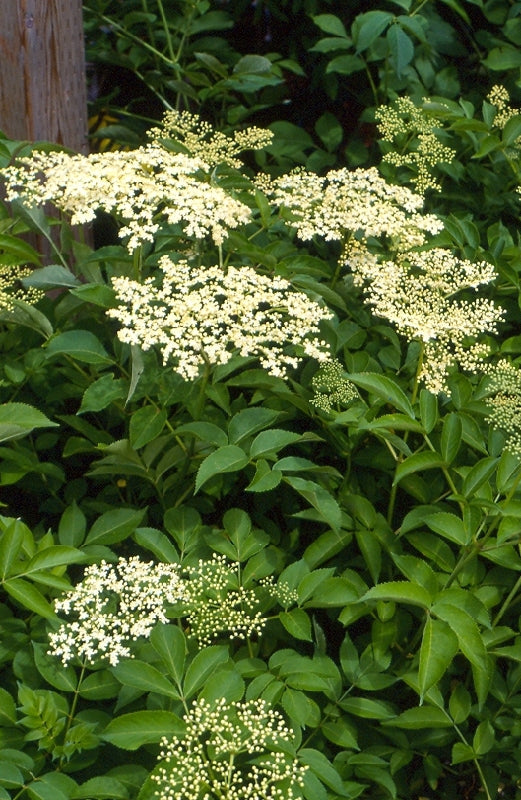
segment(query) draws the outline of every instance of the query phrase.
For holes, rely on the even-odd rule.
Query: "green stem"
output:
[[[142,246],[138,246],[132,253],[133,265],[133,276],[136,281],[140,281],[141,277],[142,265]]]
[[[168,52],[171,60],[174,64],[177,61],[175,53],[174,54],[173,44],[167,19],[165,13],[162,0],[157,0],[158,6],[160,13],[161,17],[167,45]]]
[[[63,741],[66,742],[67,736],[73,722],[79,698],[80,689],[85,675],[86,667],[85,662],[82,666],[77,685],[73,697],[69,714],[67,716],[67,722],[63,734]],[[62,755],[59,762],[59,768],[61,769],[63,765],[65,757],[66,756]]]
[[[419,378],[423,366],[424,350],[424,343],[420,341],[420,351],[411,396],[411,404],[415,403],[419,387]],[[387,522],[391,528],[396,502],[398,487],[397,483],[393,482],[389,498],[387,517]],[[408,439],[409,431],[406,431],[403,438],[404,443],[406,443]],[[400,462],[398,460],[396,468],[397,469]],[[425,437],[428,444],[429,444],[427,437]]]
[[[175,67],[175,64],[172,64],[171,60],[155,47],[145,41],[141,38],[131,33],[123,26],[117,23],[114,19],[103,14],[99,15],[100,20],[107,23],[112,28],[118,31],[121,35],[140,47],[148,51],[166,64],[171,67]]]
[[[503,603],[500,609],[492,622],[492,628],[495,628],[512,602],[512,601],[521,587],[521,575]]]
[[[492,800],[492,797],[490,793],[486,779],[477,756],[474,755],[472,759],[479,775],[483,790],[485,794],[486,800]],[[445,714],[451,722],[453,727],[463,744],[472,749],[466,738],[452,719],[445,709],[442,709]]]
[[[472,559],[483,546],[493,533],[499,524],[501,518],[498,514],[490,524],[488,529],[483,537],[479,541],[475,541],[470,549],[467,549],[460,557],[452,572],[446,582],[444,588],[450,587],[461,570],[465,566],[468,561]],[[507,504],[512,498],[516,491],[521,480],[521,472],[514,482],[509,492],[505,497],[504,504]]]

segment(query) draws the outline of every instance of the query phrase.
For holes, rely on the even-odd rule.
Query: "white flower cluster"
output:
[[[301,796],[306,767],[287,751],[293,737],[279,712],[273,709],[262,699],[228,703],[223,697],[212,704],[203,699],[195,701],[189,713],[185,714],[186,733],[183,739],[172,741],[164,739],[159,757],[160,765],[151,777],[157,784],[156,796],[161,800],[209,800],[214,797],[223,800],[292,800]]]
[[[27,288],[22,288],[21,281],[22,279],[31,275],[33,271],[30,267],[24,267],[17,265],[0,265],[0,311],[12,311],[15,305],[15,301],[19,300],[29,304],[34,304],[45,295],[43,292],[33,287]]]
[[[503,129],[508,121],[514,116],[518,114],[519,110],[513,109],[510,105],[510,95],[505,86],[495,84],[491,89],[487,97],[488,102],[492,105],[496,107],[496,114],[494,118],[494,126],[498,128]]]
[[[330,313],[302,293],[293,290],[289,282],[279,276],[265,276],[248,267],[222,269],[218,266],[191,267],[184,259],[175,263],[165,255],[159,263],[164,278],[158,287],[153,277],[141,283],[125,278],[117,278],[112,281],[121,305],[107,312],[124,326],[116,334],[121,341],[139,345],[144,351],[156,346],[160,348],[164,363],[173,360],[175,370],[187,380],[197,377],[203,363],[224,364],[235,354],[258,357],[262,365],[270,374],[283,377],[289,367],[297,366],[299,359],[293,348],[300,348],[306,355],[323,361],[327,356],[327,345],[317,339],[319,321],[332,317]],[[293,349],[293,355],[286,351],[287,346]]]
[[[428,115],[423,108],[419,107],[408,97],[397,98],[393,105],[380,107],[375,113],[378,124],[378,131],[383,142],[392,142],[393,148],[383,156],[383,161],[397,166],[410,166],[415,174],[411,178],[417,192],[422,194],[429,188],[438,190],[442,187],[432,173],[433,168],[440,163],[450,163],[454,156],[454,150],[440,142],[437,121]]]
[[[502,359],[487,370],[490,380],[491,395],[487,401],[490,411],[488,421],[495,427],[503,429],[507,435],[505,447],[516,456],[521,457],[521,372],[520,367]]]
[[[156,622],[167,622],[164,610],[166,604],[173,604],[183,600],[186,596],[183,582],[180,578],[178,565],[171,564],[155,564],[141,561],[137,556],[126,559],[121,557],[115,567],[103,561],[86,568],[83,580],[60,600],[55,601],[55,610],[74,617],[73,621],[62,624],[58,630],[49,635],[51,647],[50,654],[58,656],[65,665],[76,658],[85,663],[94,663],[101,659],[107,659],[112,666],[116,665],[122,657],[131,657],[130,643],[141,637],[148,636]]]
[[[165,138],[169,138],[181,143],[191,156],[202,159],[211,166],[225,164],[237,168],[242,166],[236,155],[246,150],[260,149],[270,144],[273,138],[273,133],[267,129],[255,127],[235,131],[232,137],[216,130],[208,123],[187,111],[170,110],[165,113],[161,126],[150,130],[149,135],[158,143],[164,142]]]
[[[284,581],[278,581],[275,583],[273,576],[267,576],[259,581],[259,585],[263,587],[267,594],[286,610],[290,607],[296,605],[299,600],[298,590],[292,589],[288,583]]]
[[[483,360],[489,348],[478,340],[485,331],[495,332],[505,312],[487,298],[455,299],[454,295],[466,289],[474,289],[495,279],[495,271],[491,264],[458,259],[448,250],[437,248],[422,252],[410,252],[396,259],[381,262],[360,243],[354,242],[346,248],[345,257],[351,268],[355,284],[364,287],[367,299],[372,306],[376,315],[390,321],[407,339],[420,341],[424,345],[423,364],[419,377],[430,391],[436,394],[447,389],[446,380],[449,368],[456,363],[465,371],[477,373],[483,371]]]
[[[187,605],[188,613],[186,617],[190,635],[194,636],[201,647],[209,644],[223,633],[231,638],[246,639],[255,634],[260,636],[265,626],[266,620],[259,611],[255,610],[259,603],[255,591],[241,586],[238,570],[239,564],[230,565],[225,556],[215,554],[210,561],[201,561],[194,567],[186,569],[189,577],[186,583]]]
[[[355,385],[344,376],[344,372],[342,364],[336,359],[323,363],[312,379],[312,385],[314,392],[314,398],[309,402],[317,408],[326,412],[330,412],[334,407],[339,405],[346,406],[360,398]]]
[[[55,152],[37,152],[0,171],[6,182],[7,200],[18,198],[30,206],[40,206],[50,201],[59,209],[71,215],[71,224],[82,224],[93,220],[98,209],[113,214],[122,225],[119,234],[122,239],[128,239],[127,246],[131,252],[147,241],[152,241],[162,224],[181,224],[186,235],[200,240],[210,235],[217,245],[223,242],[229,230],[246,223],[250,217],[249,208],[206,177],[210,165],[202,159],[168,151],[158,143],[152,143],[128,152],[122,151],[98,153],[87,156]]]
[[[300,238],[304,240],[311,240],[315,235],[330,240],[344,241],[352,234],[360,234],[364,237],[386,238],[393,250],[402,251],[425,244],[426,233],[437,233],[444,227],[436,216],[421,213],[424,198],[405,187],[389,184],[379,174],[376,168],[351,170],[343,169],[331,171],[323,178],[302,169],[275,180],[272,185],[272,194],[275,200],[290,215],[289,224],[295,227]]]
[[[170,605],[175,616],[186,621],[187,631],[203,647],[221,637],[244,640],[262,633],[267,623],[260,610],[260,597],[255,589],[241,586],[239,564],[228,561],[224,555],[215,554],[209,561],[200,560],[196,565],[182,570],[177,564],[142,562],[138,557],[120,558],[115,566],[105,562],[87,567],[82,581],[55,603],[55,609],[70,619],[49,635],[51,647],[49,653],[58,657],[66,665],[73,659],[92,664],[104,659],[114,666],[124,657],[133,658],[131,643],[141,637],[147,637],[156,623],[170,621],[164,610]],[[281,605],[296,604],[299,596],[284,583],[275,585],[268,578],[258,584]]]

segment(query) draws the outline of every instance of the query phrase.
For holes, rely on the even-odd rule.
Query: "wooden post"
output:
[[[63,145],[73,151],[88,153],[88,132],[82,0],[0,0],[0,130],[8,137],[16,140],[45,141]],[[41,253],[43,265],[54,260],[49,243],[39,234],[28,234],[26,238]],[[92,243],[91,230],[85,225],[82,231],[84,241]],[[48,206],[45,213],[56,217],[56,212]]]
[[[87,115],[84,46],[81,0],[0,0],[0,128],[9,138],[36,141],[43,140],[61,144],[78,152],[87,152]]]

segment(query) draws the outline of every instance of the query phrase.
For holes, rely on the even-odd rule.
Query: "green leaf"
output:
[[[89,331],[85,330],[74,330],[58,334],[48,341],[46,350],[46,354],[49,359],[56,356],[65,355],[86,363],[97,366],[101,366],[113,363],[113,359],[109,355],[97,337]]]
[[[232,702],[241,700],[244,694],[245,688],[245,683],[239,672],[235,669],[225,667],[212,673],[207,679],[201,691],[200,696],[212,704],[220,698],[225,697],[228,702]]]
[[[15,703],[11,695],[4,689],[0,687],[0,726],[8,726],[16,724],[17,716]]]
[[[33,612],[46,619],[54,619],[56,616],[52,607],[38,589],[31,584],[24,580],[19,578],[10,578],[4,582],[4,588],[10,596],[25,608]]]
[[[58,528],[58,538],[61,544],[71,547],[77,547],[82,544],[85,536],[86,528],[86,519],[84,514],[74,500],[71,505],[66,508],[61,517]]]
[[[341,526],[342,518],[341,510],[335,498],[324,488],[314,482],[295,476],[286,476],[285,480],[293,488],[314,508],[318,511],[323,520],[334,530],[338,530]]]
[[[326,74],[330,74],[335,73],[343,75],[349,75],[364,70],[365,66],[363,59],[353,54],[346,54],[337,56],[329,61],[326,68]]]
[[[381,724],[408,730],[418,730],[426,728],[445,728],[452,727],[453,723],[449,715],[440,708],[431,706],[423,706],[416,708],[409,708],[393,719],[385,721]]]
[[[144,527],[140,527],[135,530],[133,536],[134,540],[137,544],[153,553],[158,560],[167,563],[177,563],[179,560],[179,555],[175,547],[165,534],[156,528]]]
[[[359,697],[349,697],[342,700],[339,704],[342,709],[355,716],[368,719],[387,720],[392,719],[396,717],[396,713],[390,703],[379,700],[374,700],[368,697],[361,696]]]
[[[444,420],[442,430],[440,447],[441,453],[446,463],[450,464],[454,459],[457,454],[461,444],[462,434],[462,423],[458,413],[450,413]]]
[[[107,726],[101,735],[102,739],[121,749],[130,750],[135,750],[145,744],[151,743],[158,744],[163,737],[182,737],[185,731],[184,723],[177,715],[169,711],[159,710],[154,711],[144,710],[125,714],[115,718]]]
[[[112,373],[104,375],[89,385],[83,395],[80,407],[77,413],[98,412],[106,408],[115,400],[124,400],[126,393],[125,381],[121,379],[115,379]]]
[[[253,54],[249,54],[241,57],[237,63],[233,66],[233,74],[239,74],[243,73],[252,74],[260,74],[270,72],[272,68],[272,64],[270,60],[264,56]]]
[[[429,528],[436,533],[453,542],[460,545],[467,545],[471,543],[472,539],[471,531],[466,529],[463,521],[455,515],[447,512],[439,512],[434,514],[426,516],[425,521]]]
[[[21,772],[16,765],[3,760],[0,760],[0,787],[4,787],[6,789],[14,789],[25,784],[24,778]]]
[[[407,476],[419,472],[426,470],[443,467],[445,466],[445,462],[443,458],[440,454],[430,451],[423,451],[413,454],[407,458],[397,466],[393,485],[397,484]]]
[[[139,510],[120,508],[114,508],[104,513],[94,522],[85,540],[85,544],[92,545],[110,545],[121,541],[131,535],[140,524],[145,514],[145,510]]]
[[[442,620],[434,619],[429,615],[425,623],[420,651],[419,664],[419,675],[420,701],[423,702],[423,698],[426,692],[441,679],[446,672],[453,658],[458,651],[458,639],[448,625]]]
[[[108,775],[104,775],[91,778],[85,782],[71,793],[70,800],[89,800],[94,797],[97,800],[126,800],[129,795],[128,789],[122,782]]]
[[[265,492],[271,490],[280,484],[283,474],[280,470],[271,468],[268,462],[264,459],[259,459],[256,463],[256,470],[253,478],[245,489],[246,491],[255,492]]]
[[[451,763],[454,765],[468,761],[475,760],[475,754],[473,749],[469,744],[458,742],[453,745],[451,757]]]
[[[48,427],[58,427],[58,423],[53,422],[37,409],[24,403],[14,402],[9,402],[0,405],[0,442],[21,438],[31,433],[34,429]]]
[[[185,433],[193,435],[203,441],[219,447],[224,446],[228,444],[228,436],[223,430],[213,423],[201,421],[184,424],[175,430],[176,435]]]
[[[81,683],[79,690],[80,696],[91,701],[96,701],[115,698],[121,690],[121,685],[111,673],[107,670],[98,670],[87,676]]]
[[[204,459],[198,470],[195,485],[195,493],[197,493],[206,482],[216,475],[224,473],[236,472],[242,469],[249,463],[249,459],[245,452],[239,447],[235,445],[227,445],[219,448]]]
[[[359,373],[349,374],[349,379],[358,386],[375,395],[387,404],[390,404],[412,419],[415,419],[414,411],[409,400],[403,391],[391,378],[375,373]]]
[[[128,404],[134,395],[140,378],[143,373],[145,368],[142,350],[136,345],[131,345],[131,379],[127,397],[126,396],[125,405]]]
[[[270,453],[276,454],[280,450],[289,445],[301,439],[301,435],[293,432],[280,429],[269,429],[260,432],[253,441],[250,448],[250,458],[258,458]]]
[[[350,797],[351,793],[345,788],[342,780],[339,774],[331,763],[322,752],[314,749],[306,748],[299,749],[299,760],[309,768],[319,779],[323,783],[337,794],[343,797]]]
[[[35,307],[21,300],[13,299],[13,308],[8,310],[0,311],[0,321],[3,322],[13,323],[19,326],[23,326],[35,331],[46,340],[53,334],[53,328],[47,317]]]
[[[471,497],[479,488],[482,484],[486,482],[493,473],[497,467],[498,459],[491,457],[487,457],[482,459],[472,467],[466,475],[463,482],[462,492],[465,497]]]
[[[361,52],[368,49],[393,20],[393,15],[389,12],[377,10],[372,10],[358,16],[353,27],[353,33],[357,52]]]
[[[201,527],[201,519],[199,514],[196,509],[186,506],[178,508],[171,508],[167,510],[164,516],[163,523],[167,531],[172,537],[182,553],[189,550],[197,544],[199,540],[199,534]]]
[[[521,52],[518,47],[514,47],[510,45],[505,44],[490,50],[489,54],[482,62],[484,66],[493,71],[505,71],[521,67]]]
[[[41,258],[37,251],[28,243],[16,236],[10,234],[2,233],[0,236],[0,248],[3,258],[7,257],[4,263],[14,264],[17,263],[21,264],[29,262],[33,264],[40,264]],[[26,280],[31,278],[34,273],[40,271],[36,268],[27,279],[22,279],[22,285],[26,286]]]
[[[387,600],[409,604],[421,607],[426,609],[430,608],[432,602],[432,598],[430,594],[423,586],[406,581],[394,581],[379,584],[373,587],[360,598],[361,602],[377,600]]]
[[[449,712],[455,723],[459,725],[467,719],[470,713],[472,705],[472,700],[469,691],[460,683],[458,683],[452,692],[449,701]]]
[[[24,286],[42,289],[49,289],[57,287],[73,288],[81,285],[78,278],[64,266],[53,264],[42,268],[33,270],[30,275],[22,281]]]
[[[35,664],[38,671],[48,684],[62,692],[76,692],[78,685],[78,681],[75,669],[70,665],[66,667],[62,664],[58,658],[48,655],[48,645],[39,643],[33,642],[33,648]]]
[[[133,413],[130,421],[129,430],[129,437],[131,446],[137,450],[147,444],[160,435],[164,427],[167,417],[166,410],[151,406],[144,406]]]
[[[331,14],[319,14],[312,17],[313,22],[323,31],[334,36],[345,38],[347,37],[347,32],[340,18]]]
[[[271,409],[259,407],[254,407],[241,410],[233,416],[229,423],[228,432],[230,444],[238,444],[246,438],[266,428],[275,422],[280,417],[280,412]]]
[[[344,137],[344,131],[342,127],[335,116],[331,112],[326,112],[319,117],[315,125],[315,130],[327,151],[333,153],[340,147]]]
[[[184,668],[186,648],[186,642],[185,637],[182,631],[177,625],[171,624],[158,624],[153,629],[150,636],[150,643],[161,659],[169,674],[175,681],[177,685],[181,684],[184,674]]]
[[[25,576],[41,570],[46,570],[58,566],[75,563],[82,563],[84,560],[84,555],[81,550],[63,545],[54,545],[41,550],[32,557],[28,563],[24,565],[23,572],[19,573]]]
[[[456,635],[458,639],[460,650],[470,662],[480,670],[487,672],[489,664],[487,651],[476,621],[465,611],[459,607],[440,600],[432,605],[431,613],[445,621]]]
[[[394,23],[389,28],[386,36],[391,56],[396,72],[398,79],[402,76],[404,68],[409,65],[414,55],[414,45],[411,39],[398,23]]]
[[[227,661],[229,656],[227,647],[219,645],[212,645],[198,652],[188,667],[185,678],[184,685],[184,694],[187,699],[194,695],[201,688],[216,669],[220,665]]]
[[[25,525],[19,520],[13,519],[8,522],[5,528],[0,539],[0,577],[4,580],[11,572],[11,567],[16,561],[21,551],[25,535]]]
[[[357,729],[355,725],[351,724],[343,717],[336,719],[331,719],[324,722],[321,727],[322,732],[326,738],[344,750],[359,750],[357,739]]]
[[[521,136],[521,115],[516,115],[507,120],[502,132],[502,140],[506,147],[514,145]]]
[[[423,389],[420,392],[419,402],[420,408],[420,418],[426,433],[429,434],[434,428],[438,419],[438,397],[427,390]]]
[[[478,725],[473,738],[473,750],[477,756],[482,756],[489,752],[493,747],[495,743],[495,734],[494,729],[489,720],[484,720]]]
[[[313,639],[312,635],[311,620],[307,613],[303,609],[295,608],[288,612],[280,612],[278,617],[283,626],[291,635],[300,640],[309,641]]]
[[[134,658],[120,661],[116,666],[110,668],[111,673],[125,686],[130,686],[145,692],[157,692],[168,697],[179,698],[179,693],[170,682],[158,669],[147,663]]]
[[[242,510],[237,508],[227,510],[223,518],[223,524],[229,538],[229,544],[233,546],[230,553],[227,553],[228,557],[235,561],[242,562],[247,560],[256,553],[263,549],[270,541],[270,536],[262,531],[252,530],[251,520],[247,513]]]

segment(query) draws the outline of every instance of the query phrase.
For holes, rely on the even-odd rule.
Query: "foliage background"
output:
[[[24,285],[46,290],[36,306],[19,301],[1,312],[0,517],[0,670],[0,796],[7,798],[122,800],[153,797],[149,774],[155,768],[161,735],[182,735],[181,717],[194,698],[263,699],[282,713],[294,732],[294,751],[308,768],[304,797],[460,798],[521,796],[520,717],[521,678],[519,525],[521,464],[505,433],[491,425],[487,376],[451,373],[448,392],[435,396],[416,384],[419,349],[372,313],[347,275],[337,278],[338,246],[324,241],[299,242],[278,209],[257,198],[252,225],[232,232],[224,245],[224,258],[287,278],[335,311],[323,334],[361,396],[356,403],[322,411],[314,405],[316,362],[307,361],[286,381],[268,376],[254,360],[236,359],[190,383],[163,367],[157,355],[123,345],[105,311],[115,305],[111,277],[132,274],[136,265],[107,218],[98,223],[96,251],[76,240],[65,220],[56,226],[41,210],[14,203],[0,207],[0,263],[38,267]],[[419,142],[413,134],[391,144],[378,139],[374,110],[402,95],[421,105],[455,158],[437,169],[442,191],[427,191],[424,208],[441,216],[445,228],[436,241],[459,257],[493,263],[499,276],[487,295],[508,310],[500,335],[489,341],[496,357],[519,360],[519,181],[521,4],[499,0],[393,0],[368,11],[366,3],[302,2],[182,2],[91,0],[85,6],[94,149],[137,146],[166,108],[189,109],[227,133],[245,124],[269,125],[275,138],[266,149],[246,156],[245,177],[223,168],[221,184],[238,193],[260,168],[276,177],[299,165],[313,171],[376,165],[389,181],[413,186],[416,161],[397,167],[380,160],[386,152],[415,153]],[[268,627],[245,642],[223,633],[199,649],[183,617],[136,645],[135,657],[115,666],[68,664],[48,655],[48,634],[59,624],[51,602],[82,578],[85,565],[136,555],[189,568],[218,552],[241,566],[234,580],[255,591]],[[168,229],[142,255],[142,274],[153,274],[159,255],[181,246],[182,231]],[[508,88],[513,114],[501,128],[487,96],[494,83]],[[30,229],[53,241],[56,264],[44,266],[23,237]],[[268,576],[295,592],[296,600],[280,606],[263,591],[260,581]],[[31,144],[0,141],[2,165],[31,152]],[[206,265],[218,257],[211,243],[199,253]]]

